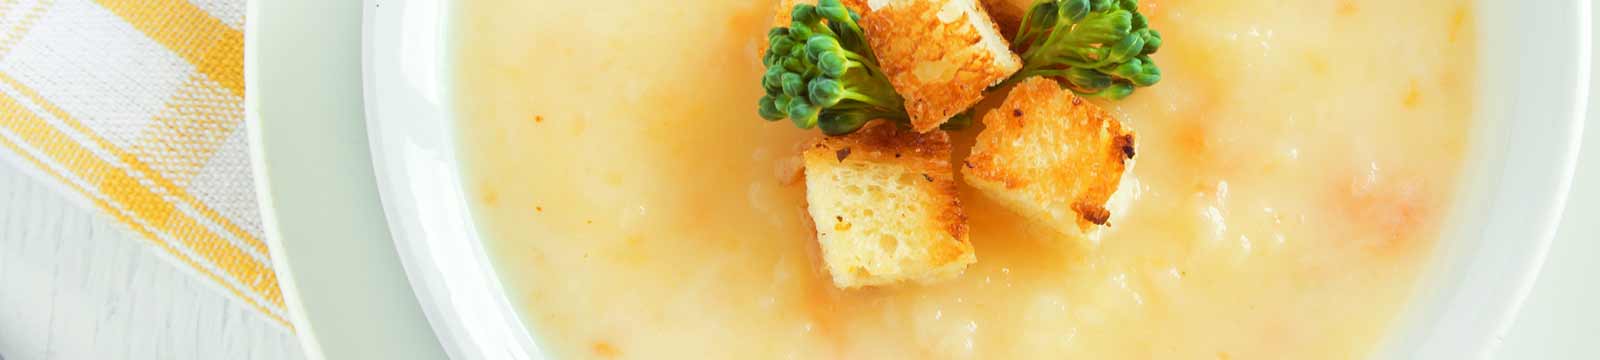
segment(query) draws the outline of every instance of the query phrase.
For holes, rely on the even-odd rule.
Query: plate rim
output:
[[[307,359],[340,358],[432,359],[444,357],[393,254],[395,250],[379,207],[365,141],[353,147],[339,140],[364,136],[358,48],[361,2],[303,0],[247,1],[244,45],[245,119],[252,175],[266,243],[295,335]],[[346,259],[337,263],[324,260],[330,256]],[[318,190],[302,189],[306,184],[317,184]],[[333,238],[335,247],[319,243]]]

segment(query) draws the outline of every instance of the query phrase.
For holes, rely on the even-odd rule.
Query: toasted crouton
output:
[[[965,181],[1019,214],[1053,227],[1065,234],[1089,235],[1093,227],[1107,224],[1111,215],[1106,203],[1118,189],[1126,169],[1131,168],[1134,151],[1134,134],[1109,113],[1062,88],[1053,80],[1036,77],[1026,80],[1013,89],[1001,105],[985,115],[982,120],[986,128],[978,136],[970,156],[963,163]]]
[[[1009,50],[1009,45],[977,0],[867,0],[868,8],[861,22],[870,45],[894,88],[906,101],[905,105],[913,128],[921,133],[935,129],[952,117],[966,110],[980,100],[985,89],[1002,81],[1021,68],[1021,59]]]
[[[951,151],[948,136],[943,132],[919,134],[879,120],[848,136],[821,138],[804,150],[805,178],[809,214],[815,225],[824,260],[836,286],[846,288],[882,285],[909,281],[925,283],[952,278],[977,260],[967,236],[967,225],[956,194],[956,185],[949,159]]]

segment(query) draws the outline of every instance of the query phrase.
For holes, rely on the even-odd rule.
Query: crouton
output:
[[[964,181],[1021,215],[1050,226],[1067,235],[1091,235],[1093,226],[1109,225],[1110,213],[1106,204],[1118,190],[1126,169],[1131,168],[1134,155],[1134,134],[1109,113],[1063,89],[1056,81],[1039,77],[1026,80],[1013,89],[1001,105],[985,115],[981,120],[986,127],[978,136],[970,155],[963,163]]]
[[[867,0],[868,9],[862,16],[862,27],[882,69],[895,89],[906,101],[905,105],[913,128],[919,132],[927,132],[935,129],[952,117],[966,110],[981,100],[984,90],[1002,81],[1021,68],[1021,59],[1009,50],[1009,45],[977,0]]]
[[[803,153],[808,212],[814,223],[825,263],[836,287],[853,288],[907,282],[927,283],[955,277],[976,260],[967,232],[966,220],[959,203],[950,156],[949,137],[943,132],[919,134],[883,121],[877,121],[850,135],[817,139]]]

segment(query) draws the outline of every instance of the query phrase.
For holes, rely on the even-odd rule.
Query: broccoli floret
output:
[[[1120,99],[1132,93],[1136,87],[1150,86],[1160,81],[1161,71],[1150,57],[1163,45],[1160,33],[1149,28],[1146,18],[1138,12],[1138,0],[1039,0],[1027,11],[1012,43],[1014,48],[1021,53],[1024,67],[1000,85],[1011,84],[1033,76],[1059,77],[1067,80],[1068,88],[1081,95]]]
[[[842,135],[856,131],[872,119],[885,119],[909,126],[909,116],[904,108],[904,100],[893,88],[867,43],[859,23],[859,15],[845,7],[839,0],[820,0],[817,5],[798,4],[793,7],[791,26],[773,28],[768,32],[769,47],[763,59],[766,70],[761,81],[766,93],[760,100],[758,113],[766,120],[775,121],[788,118],[798,127],[805,129],[818,128],[827,135]]]

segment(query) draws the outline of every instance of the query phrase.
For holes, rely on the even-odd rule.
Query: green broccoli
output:
[[[1011,45],[1021,54],[1024,67],[1000,85],[1012,84],[1033,76],[1059,77],[1068,81],[1067,88],[1081,95],[1120,99],[1132,93],[1136,87],[1150,86],[1160,81],[1161,71],[1150,57],[1162,44],[1161,34],[1148,27],[1147,19],[1139,13],[1137,0],[1038,0],[1026,13]]]
[[[760,82],[767,93],[759,100],[759,113],[765,120],[774,121],[787,118],[803,130],[818,127],[827,135],[841,135],[854,132],[873,119],[885,119],[909,126],[909,116],[905,110],[903,98],[895,91],[868,45],[859,23],[859,15],[845,7],[839,0],[820,0],[817,5],[798,4],[793,7],[791,26],[773,28],[768,33],[769,47],[762,60],[767,69]]]

